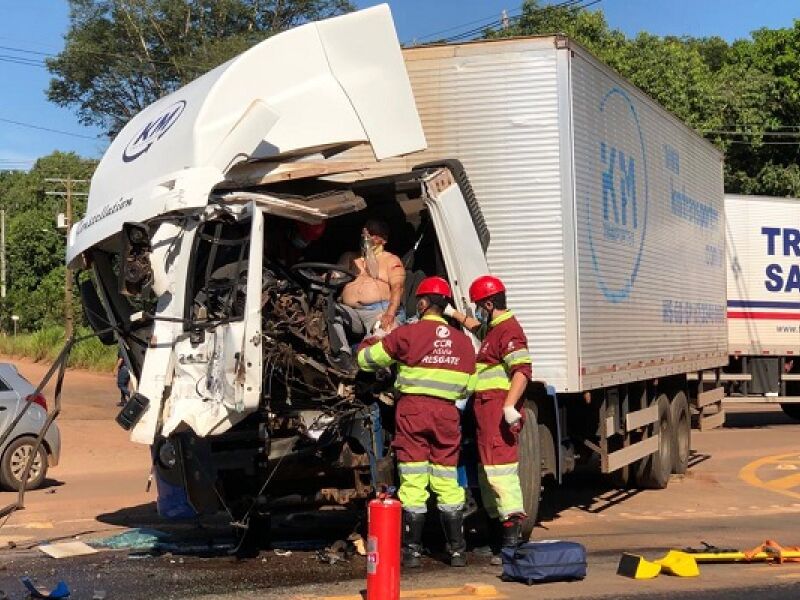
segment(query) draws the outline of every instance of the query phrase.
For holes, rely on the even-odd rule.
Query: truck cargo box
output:
[[[800,199],[751,196],[727,195],[725,201],[727,219],[728,309],[729,342],[731,354],[754,355],[800,355]]]
[[[530,339],[536,375],[566,393],[720,366],[727,362],[722,154],[672,115],[572,41],[559,36],[491,41],[405,49],[405,59],[429,149],[385,164],[386,171],[440,158],[457,157],[465,166],[492,235],[486,256],[492,271],[508,284],[510,305],[518,315]],[[367,155],[351,150],[347,157]]]

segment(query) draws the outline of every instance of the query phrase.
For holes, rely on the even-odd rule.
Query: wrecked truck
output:
[[[337,264],[340,254],[357,248],[366,214],[391,223],[392,240],[408,267],[404,297],[409,298],[425,272],[446,272],[437,240],[442,230],[480,225],[480,213],[458,163],[422,166],[392,177],[373,177],[364,163],[326,161],[328,155],[359,145],[369,146],[373,161],[424,149],[426,145],[388,7],[384,6],[304,26],[272,37],[147,108],[126,125],[109,147],[92,178],[86,215],[69,233],[68,263],[91,274],[80,285],[86,317],[107,343],[117,341],[132,374],[135,392],[117,419],[135,442],[151,445],[161,513],[176,517],[226,510],[239,523],[255,513],[287,506],[353,505],[393,481],[393,466],[387,451],[390,431],[382,424],[391,418],[390,378],[360,380],[333,360],[336,342],[331,333],[338,291],[354,276]],[[292,242],[297,223],[326,224],[323,237],[301,252]],[[336,181],[337,172],[364,173],[347,184]]]
[[[134,376],[136,393],[117,419],[136,442],[151,445],[162,514],[177,516],[226,510],[236,523],[289,506],[354,507],[393,479],[391,372],[372,379],[341,370],[331,332],[337,296],[350,275],[337,264],[341,253],[355,249],[366,217],[379,217],[391,224],[390,248],[407,269],[403,303],[410,310],[416,283],[425,275],[445,276],[453,286],[455,308],[469,313],[468,287],[473,278],[491,271],[507,284],[509,303],[529,337],[536,380],[526,392],[519,469],[529,535],[537,512],[541,487],[584,464],[614,475],[620,484],[659,489],[689,468],[691,421],[723,392],[687,375],[727,363],[722,154],[575,42],[557,35],[400,49],[386,5],[301,27],[273,37],[143,110],[121,131],[104,156],[92,180],[86,217],[69,232],[68,261],[92,275],[80,284],[87,317],[98,333],[111,326]],[[325,224],[323,237],[301,250],[290,242],[296,223]]]

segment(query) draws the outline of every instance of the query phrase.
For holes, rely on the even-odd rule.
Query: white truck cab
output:
[[[437,273],[452,279],[460,308],[466,311],[466,285],[487,268],[478,231],[486,228],[459,163],[439,163],[377,178],[365,162],[325,161],[326,156],[361,144],[376,161],[425,149],[425,140],[388,8],[379,7],[305,26],[273,37],[143,110],[121,131],[104,156],[92,180],[86,217],[76,224],[69,238],[69,265],[88,269],[93,277],[82,286],[89,319],[99,329],[112,324],[134,375],[136,393],[117,419],[136,442],[152,446],[160,484],[184,489],[195,512],[212,512],[229,502],[240,517],[274,464],[282,464],[272,486],[284,490],[267,499],[270,506],[290,495],[311,503],[363,499],[392,477],[379,415],[392,404],[376,405],[371,387],[332,362],[330,330],[338,291],[351,276],[336,265],[341,254],[358,248],[359,234],[367,216],[379,217],[391,224],[390,247],[403,258],[407,270],[405,298],[413,297],[414,287],[425,274]],[[326,225],[323,237],[300,252],[292,243],[292,233],[299,223]],[[442,238],[466,243],[469,252],[438,242]]]

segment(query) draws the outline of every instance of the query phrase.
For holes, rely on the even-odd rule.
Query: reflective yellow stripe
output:
[[[357,358],[359,367],[365,371],[374,371],[380,368],[391,365],[394,361],[390,355],[386,351],[381,341],[371,346],[365,348],[360,351]]]
[[[398,496],[403,504],[403,508],[412,512],[426,512],[427,508],[429,477],[430,466],[427,460],[419,462],[399,462],[398,466],[400,485]]]
[[[501,364],[493,365],[489,365],[485,363],[478,363],[477,374],[477,380],[474,392],[478,392],[492,390],[510,390],[510,381],[505,366]]]
[[[488,507],[487,512],[497,514],[502,521],[515,514],[524,514],[524,505],[518,473],[518,463],[510,463],[502,465],[483,465],[485,480],[481,479],[482,498],[484,493],[484,482],[491,488],[491,495],[494,501],[494,506]]]
[[[440,322],[446,324],[447,324],[447,321],[442,317],[434,315],[426,315],[421,318],[421,320],[426,321],[431,321]]]
[[[439,369],[424,367],[409,367],[401,364],[395,386],[398,391],[405,394],[420,394],[450,400],[456,400],[467,396],[472,374],[444,369]]]
[[[508,310],[498,316],[489,323],[490,327],[494,327],[507,320],[508,320],[514,316],[510,310]]]
[[[430,470],[430,465],[426,460],[421,462],[398,462],[398,468],[399,472],[404,475],[427,474]]]
[[[465,489],[459,486],[456,467],[447,466],[435,464],[431,464],[430,475],[430,487],[436,496],[439,509],[445,511],[462,509],[465,501]]]
[[[509,464],[497,465],[484,465],[484,468],[488,477],[497,477],[509,475],[516,475],[518,472],[518,463],[507,463]]]
[[[532,361],[528,350],[523,348],[506,354],[503,358],[504,363],[509,367],[510,367],[522,364],[531,364]]]
[[[435,477],[453,479],[457,479],[457,467],[450,467],[439,465],[431,465],[430,469],[430,473],[431,477]]]

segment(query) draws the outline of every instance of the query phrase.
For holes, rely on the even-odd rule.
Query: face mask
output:
[[[475,313],[475,318],[483,325],[488,324],[489,320],[489,313],[485,309],[481,307],[477,307]]]

